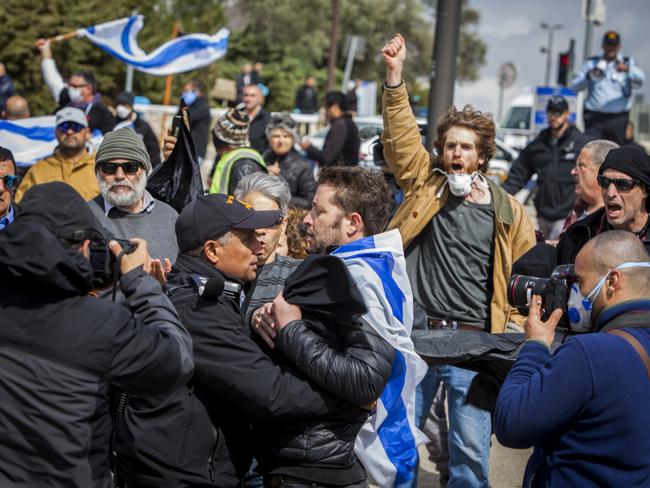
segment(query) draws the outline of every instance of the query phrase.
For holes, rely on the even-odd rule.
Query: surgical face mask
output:
[[[602,277],[594,288],[586,297],[582,295],[577,284],[572,285],[567,305],[567,314],[569,321],[571,330],[575,332],[590,332],[592,329],[592,323],[593,305],[598,294],[609,276],[609,272]],[[650,267],[650,262],[630,262],[623,263],[614,269],[620,270],[637,267]]]
[[[79,103],[83,101],[83,96],[81,92],[81,88],[75,87],[68,87],[68,94],[71,101],[71,102],[75,103]]]
[[[450,190],[452,194],[459,197],[463,197],[470,193],[471,189],[471,185],[476,173],[469,174],[465,173],[460,174],[447,174],[447,180]]]
[[[116,114],[119,119],[124,120],[128,118],[131,113],[131,109],[128,106],[124,105],[117,105],[115,111],[116,109]]]
[[[198,96],[198,94],[194,91],[183,91],[182,96],[183,99],[185,103],[189,106],[193,104],[196,100]]]

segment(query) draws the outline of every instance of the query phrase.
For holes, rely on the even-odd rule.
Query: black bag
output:
[[[193,200],[204,193],[196,152],[189,128],[189,115],[187,107],[181,97],[177,117],[181,116],[180,128],[176,144],[168,159],[154,169],[147,182],[147,190],[156,198],[172,206],[178,213]]]

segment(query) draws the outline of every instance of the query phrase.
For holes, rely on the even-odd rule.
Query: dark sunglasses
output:
[[[116,174],[117,170],[121,167],[124,174],[136,174],[141,166],[139,162],[130,161],[130,162],[121,163],[105,162],[100,163],[99,166],[100,170],[105,174],[112,175]]]
[[[18,177],[15,175],[5,175],[1,177],[4,185],[8,190],[13,191],[16,189],[18,182]]]
[[[618,191],[626,192],[631,190],[635,186],[641,183],[640,181],[635,179],[619,178],[609,178],[602,175],[597,175],[597,181],[600,187],[604,189],[608,189],[612,182]]]
[[[57,130],[64,133],[68,132],[68,130],[71,130],[76,133],[80,132],[81,130],[85,129],[85,127],[79,123],[73,122],[67,121],[69,122],[63,122],[57,126]]]

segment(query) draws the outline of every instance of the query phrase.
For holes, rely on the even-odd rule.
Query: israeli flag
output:
[[[355,452],[364,466],[372,482],[384,488],[404,485],[413,479],[418,460],[418,445],[426,442],[426,437],[415,427],[415,388],[427,372],[427,364],[415,353],[413,343],[410,337],[413,319],[413,299],[409,280],[407,274],[401,236],[398,229],[364,238],[340,247],[332,254],[344,260],[364,299],[368,312],[362,318],[396,349],[390,378],[377,403],[377,410],[364,424],[356,439]]]
[[[55,133],[56,126],[54,115],[15,120],[11,121],[5,120],[0,120],[0,145],[11,150],[19,167],[29,167],[39,160],[51,156],[58,145]],[[101,132],[97,130],[93,132],[89,147],[90,152],[94,152],[101,142],[102,138]]]
[[[215,35],[199,34],[191,34],[182,36],[165,43],[149,54],[145,53],[137,44],[137,35],[142,28],[144,18],[141,14],[89,27],[78,31],[78,35],[87,37],[90,41],[109,54],[140,71],[153,75],[163,76],[180,73],[203,67],[223,57],[227,51],[229,36],[229,30],[222,28]]]

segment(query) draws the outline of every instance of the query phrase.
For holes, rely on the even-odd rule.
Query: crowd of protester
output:
[[[644,486],[650,476],[650,322],[644,323],[650,310],[650,155],[624,133],[632,91],[645,75],[630,56],[620,56],[620,34],[610,31],[603,38],[603,55],[590,58],[574,80],[575,90],[588,88],[584,134],[569,121],[569,105],[562,96],[551,97],[546,107],[549,125],[520,152],[502,186],[485,175],[496,150],[494,119],[474,107],[450,107],[437,123],[434,153],[425,150],[402,76],[408,48],[399,33],[380,51],[387,71],[382,99],[384,172],[359,168],[360,137],[353,116],[357,102],[355,93],[328,92],[322,103],[330,129],[320,150],[301,140],[290,112],[268,113],[260,63],[244,66],[236,81],[238,101],[211,124],[208,98],[199,80],[183,86],[195,164],[203,164],[210,138],[216,152],[207,189],[180,209],[147,190],[151,173],[170,162],[183,135],[168,133],[161,142],[135,110],[132,93],[117,94],[114,108],[103,105],[93,73],[75,71],[65,82],[56,66],[48,40],[38,40],[44,81],[58,106],[55,115],[57,147],[52,154],[20,172],[11,149],[0,146],[0,425],[6,434],[0,448],[0,486],[171,487],[182,486],[367,487],[373,473],[359,436],[374,427],[379,404],[405,357],[395,340],[415,355],[411,329],[454,332],[459,348],[469,333],[522,334],[526,338],[491,410],[472,393],[481,374],[464,367],[439,363],[424,369],[412,397],[411,422],[423,430],[429,417],[438,432],[432,452],[445,486],[488,487],[491,434],[506,446],[535,449],[523,476],[525,486]],[[565,264],[566,301],[553,311],[545,296],[530,292],[527,312],[509,301],[512,274],[546,277]],[[346,260],[346,253],[367,250],[397,232],[401,240],[373,269],[385,280],[379,293]],[[29,109],[0,63],[0,108],[7,121],[29,116]],[[398,330],[376,323],[377,311],[396,301],[410,316]],[[295,110],[308,114],[319,109],[312,76],[297,90]],[[401,465],[392,486],[418,486],[417,454]],[[537,173],[534,215],[513,197]],[[381,272],[384,266],[402,273],[411,287],[399,295]],[[558,347],[555,331],[560,321],[575,334]],[[402,196],[398,208],[392,207],[388,179],[397,183]],[[96,129],[104,136],[96,149],[89,141]],[[386,437],[386,451],[396,448]]]

